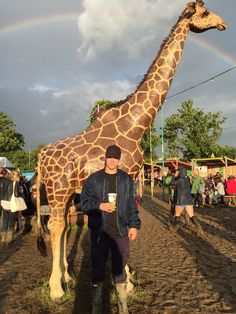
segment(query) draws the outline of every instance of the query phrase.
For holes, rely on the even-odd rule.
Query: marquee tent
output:
[[[15,166],[5,157],[0,157],[0,166],[6,168],[10,170],[15,169]]]

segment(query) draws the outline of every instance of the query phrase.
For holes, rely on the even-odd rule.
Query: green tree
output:
[[[146,161],[150,161],[150,146],[152,147],[153,153],[153,160],[157,159],[157,156],[155,152],[155,148],[159,145],[158,138],[156,132],[156,127],[155,129],[154,123],[152,123],[151,128],[151,146],[150,143],[150,129],[149,129],[145,132],[141,142],[141,146],[144,152]],[[91,111],[90,116],[90,124],[94,122],[96,119],[97,113],[98,115],[100,111],[106,110],[110,108],[115,106],[118,102],[119,101],[101,100],[100,101],[96,101]]]
[[[32,150],[30,154],[30,158],[31,170],[35,170],[34,169],[37,165],[38,159],[38,155],[41,149],[46,146],[45,144],[41,143],[39,144]]]
[[[214,151],[215,146],[222,132],[222,124],[225,122],[226,118],[222,116],[222,112],[214,112],[204,113],[201,109],[193,107],[193,100],[191,99],[182,102],[180,109],[177,109],[178,113],[172,115],[166,119],[164,129],[164,139],[167,144],[170,156],[182,157],[185,160],[190,160],[193,158],[198,158],[209,157]]]
[[[22,134],[18,133],[15,129],[16,125],[10,117],[5,113],[1,111],[0,112],[0,155],[4,156],[10,159],[15,152],[21,149],[24,144],[24,138]]]
[[[215,146],[214,144],[213,150],[215,157],[223,157],[225,156],[234,159],[236,159],[236,147],[234,147],[227,145],[222,145],[216,144]]]
[[[20,169],[20,171],[30,170],[29,167],[29,157],[27,152],[23,150],[18,150],[12,153],[11,154],[10,159],[13,164],[16,168]]]

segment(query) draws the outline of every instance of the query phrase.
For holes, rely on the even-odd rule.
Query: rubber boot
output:
[[[6,231],[2,231],[1,234],[1,244],[5,244],[6,238]]]
[[[190,219],[188,214],[185,209],[184,213],[184,217],[186,225],[190,225]]]
[[[115,284],[117,300],[118,302],[119,314],[128,314],[127,299],[127,294],[126,283],[117,283]]]
[[[31,232],[32,228],[32,225],[28,222],[26,222],[24,226],[24,230],[22,232],[23,235],[25,235]]]
[[[102,293],[103,283],[94,283],[92,286],[92,314],[102,314]]]
[[[41,215],[40,218],[42,228],[45,234],[46,233],[50,235],[50,230],[49,230],[47,225],[49,217],[48,219],[48,215]]]
[[[198,235],[203,235],[204,233],[201,226],[199,222],[194,215],[192,218],[191,216],[191,221],[194,225],[196,229]]]
[[[6,241],[5,239],[6,244],[8,244],[12,243],[14,239],[13,238],[13,230],[8,230],[6,234]]]
[[[177,231],[179,229],[180,225],[180,217],[178,216],[176,217],[175,215],[174,220],[173,226],[175,231]]]

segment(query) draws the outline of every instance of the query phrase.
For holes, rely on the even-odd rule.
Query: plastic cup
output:
[[[116,200],[117,194],[115,193],[108,193],[108,199],[109,203],[111,203],[115,205],[116,204]]]

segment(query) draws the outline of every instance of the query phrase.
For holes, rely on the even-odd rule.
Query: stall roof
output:
[[[232,166],[236,165],[236,160],[230,159],[232,158],[224,157],[212,157],[210,158],[202,158],[192,159],[192,161],[197,163],[199,165],[211,166],[215,167],[226,166]]]
[[[164,161],[164,166],[170,168],[178,168],[180,166],[184,166],[188,168],[191,168],[191,163],[184,162],[176,159],[168,159]],[[158,161],[152,164],[154,165],[152,166],[157,167],[162,167],[162,161]],[[152,165],[149,163],[145,163],[145,165],[150,165],[148,166]]]

